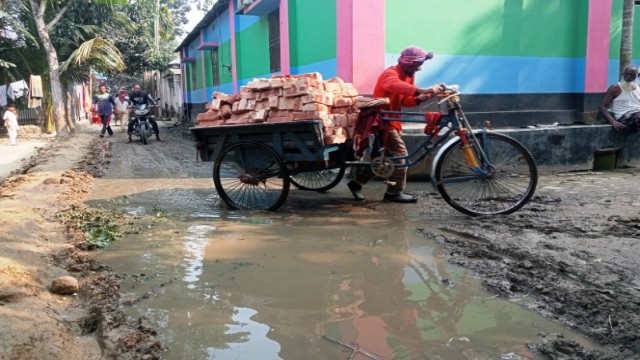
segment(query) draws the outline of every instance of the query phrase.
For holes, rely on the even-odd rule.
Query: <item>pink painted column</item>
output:
[[[610,26],[611,21],[612,5],[611,0],[590,0],[589,3],[587,33],[586,59],[585,70],[585,93],[596,93],[605,92],[608,86],[607,80],[609,58]]]
[[[348,82],[353,82],[353,4],[354,0],[336,0],[337,34],[337,75],[345,81]]]
[[[207,95],[207,79],[206,75],[205,58],[205,51],[201,51],[201,64],[202,74],[203,98],[204,103],[208,102]]]
[[[290,54],[289,31],[289,21],[288,4],[288,0],[280,0],[279,13],[280,42],[280,66],[282,74],[290,74]]]
[[[337,68],[338,76],[348,82],[352,82],[361,94],[372,94],[378,75],[384,70],[385,60],[385,0],[338,0],[337,5]]]
[[[238,92],[238,77],[237,73],[236,44],[235,19],[235,15],[234,6],[235,1],[230,1],[228,6],[230,30],[231,46],[231,64],[232,80],[233,92],[236,93]]]

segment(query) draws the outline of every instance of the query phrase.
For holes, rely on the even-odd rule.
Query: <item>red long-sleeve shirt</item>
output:
[[[380,75],[375,86],[373,94],[374,98],[384,97],[388,97],[390,101],[389,105],[384,109],[392,111],[401,111],[402,107],[412,107],[420,104],[416,96],[418,89],[414,84],[414,78],[406,75],[401,71],[399,66],[395,65],[388,68]],[[398,121],[392,121],[387,124],[388,128],[397,130],[398,132],[402,132],[402,123]]]

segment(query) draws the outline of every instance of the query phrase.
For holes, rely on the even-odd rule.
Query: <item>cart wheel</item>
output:
[[[344,165],[338,168],[320,170],[298,173],[294,175],[290,175],[291,182],[298,188],[302,190],[322,192],[325,192],[331,189],[340,183],[345,173],[346,166]]]
[[[475,147],[480,146],[488,158],[482,162],[481,169],[475,170],[468,167],[465,162],[461,148],[463,143],[459,140],[443,150],[442,155],[436,164],[435,177],[437,188],[445,201],[459,211],[472,216],[506,214],[515,212],[527,203],[535,191],[538,177],[536,164],[530,152],[522,145],[514,139],[505,135],[493,133],[489,133],[485,135],[478,134],[476,143],[470,138],[470,143]]]
[[[289,192],[290,180],[281,157],[273,150],[265,145],[252,142],[239,142],[225,148],[215,162],[213,170],[213,177],[215,188],[222,199],[230,208],[239,209],[275,211],[283,205]]]

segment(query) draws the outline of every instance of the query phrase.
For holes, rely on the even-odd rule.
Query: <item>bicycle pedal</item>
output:
[[[387,180],[383,181],[383,183],[389,186],[393,186],[397,185],[397,182],[393,181],[392,181]]]

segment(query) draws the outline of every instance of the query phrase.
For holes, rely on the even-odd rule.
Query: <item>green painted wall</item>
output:
[[[336,58],[337,49],[336,32],[336,2],[341,0],[305,0],[301,1],[289,0],[290,44],[290,66],[299,66]]]
[[[610,36],[610,59],[619,59],[620,51],[621,34],[622,22],[623,0],[612,0],[612,12]],[[640,59],[640,6],[636,5],[634,11],[634,20],[633,47],[633,59]]]
[[[270,73],[268,19],[265,15],[259,21],[240,32],[236,34],[237,63],[238,69],[238,79],[244,79],[261,76]]]
[[[231,50],[230,41],[225,41],[224,43],[220,44],[219,49],[219,53],[218,53],[220,65],[220,84],[228,83],[232,82],[232,74],[229,68],[221,65],[231,66]]]
[[[450,0],[446,2],[426,0],[386,0],[386,53],[399,53],[406,45],[414,44],[442,54],[459,55],[516,56],[551,57],[583,57],[586,52],[586,33],[583,22],[588,9],[585,5],[586,0],[495,0],[472,1],[468,0]]]

